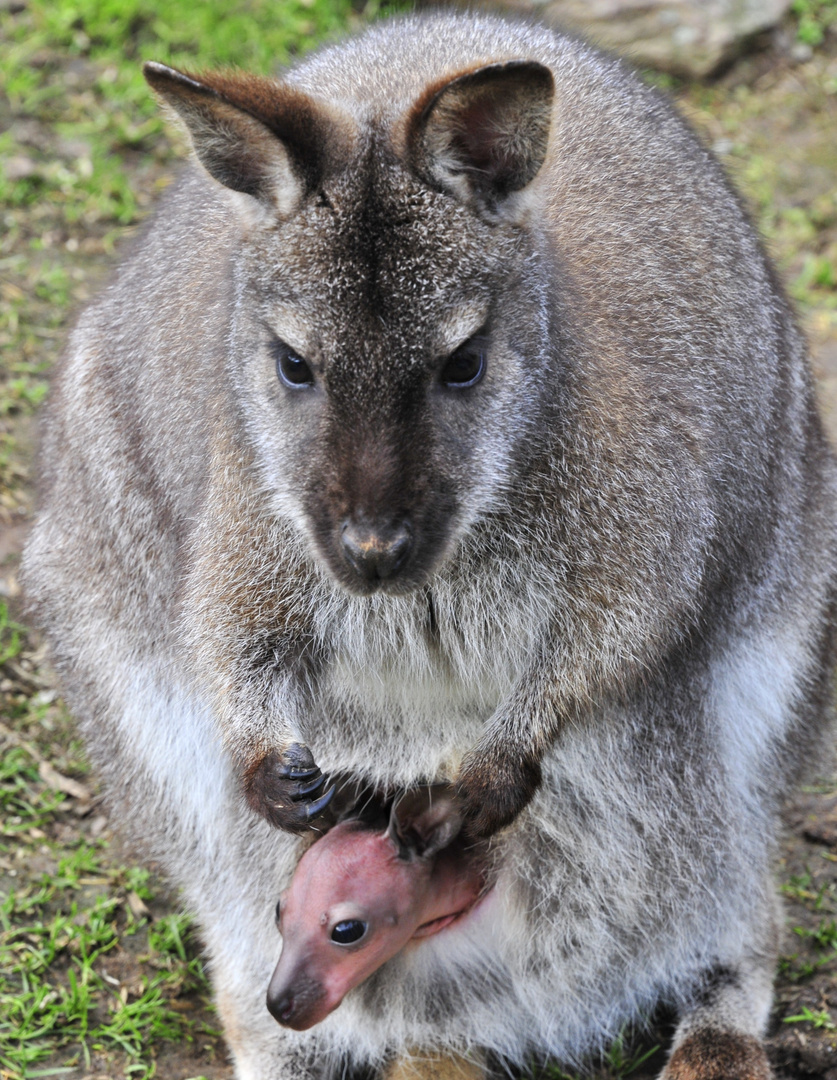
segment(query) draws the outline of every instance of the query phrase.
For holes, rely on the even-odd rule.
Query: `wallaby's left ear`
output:
[[[414,789],[405,793],[394,802],[387,832],[395,844],[401,859],[430,858],[450,844],[461,830],[463,819],[452,790],[448,785],[432,785]]]
[[[479,67],[430,88],[416,104],[407,119],[404,135],[408,163],[424,180],[447,191],[491,218],[513,211],[513,196],[534,180],[544,161],[548,147],[554,95],[554,80],[550,70],[539,62],[520,60]]]
[[[149,61],[142,68],[149,85],[179,117],[189,133],[197,157],[210,174],[225,187],[255,198],[265,209],[284,220],[298,211],[306,197],[316,191],[329,173],[347,162],[354,138],[354,123],[336,109],[330,109],[301,92],[276,80],[249,75],[214,73],[195,75]]]

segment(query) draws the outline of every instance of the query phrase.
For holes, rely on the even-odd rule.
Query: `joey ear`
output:
[[[413,108],[407,120],[406,149],[411,166],[424,179],[494,217],[505,209],[511,197],[530,183],[540,170],[547,152],[554,95],[554,79],[549,69],[538,62],[520,60],[483,66],[431,87]]]
[[[214,73],[197,76],[149,61],[142,67],[146,79],[152,88],[185,124],[198,159],[212,176],[228,189],[249,195],[282,219],[296,213],[305,197],[318,188],[327,174],[347,161],[353,139],[353,127],[350,119],[315,102],[307,95],[280,82],[256,76]]]
[[[401,859],[410,860],[417,857],[427,859],[432,857],[450,844],[461,830],[463,819],[452,790],[448,785],[432,785],[411,790],[403,794],[393,805],[387,832],[397,847]]]

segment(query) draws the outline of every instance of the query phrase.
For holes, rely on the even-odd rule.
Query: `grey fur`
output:
[[[123,824],[180,885],[206,936],[220,1008],[241,1080],[307,1077],[346,1056],[375,1064],[411,1048],[492,1051],[523,1064],[533,1052],[575,1061],[662,999],[682,1012],[680,1040],[713,1027],[759,1037],[768,1012],[777,920],[770,870],[778,804],[819,746],[831,684],[836,536],[834,466],[816,412],[804,345],[771,267],[718,166],[662,97],[609,57],[543,29],[493,18],[437,14],[389,22],[307,60],[287,75],[273,127],[257,108],[229,106],[222,91],[167,87],[165,69],[148,73],[190,126],[199,156],[230,190],[195,167],[175,186],[101,298],[82,315],[53,388],[45,423],[41,510],[25,556],[25,580],[74,708]],[[243,807],[240,775],[295,741],[309,745],[320,768],[386,788],[459,779],[462,804],[493,803],[540,769],[542,782],[481,828],[494,836],[495,890],[473,917],[389,962],[310,1033],[280,1031],[262,1003],[279,948],[272,908],[306,841],[274,830]],[[544,78],[530,97],[519,167],[486,189],[439,118],[471,99],[449,81],[480,66],[524,59],[553,72],[554,100],[549,145],[541,144]],[[332,524],[355,507],[381,522],[407,491],[418,561],[388,584],[366,592],[341,562]],[[439,393],[431,365],[488,321],[491,340],[485,377],[472,391]],[[314,366],[317,390],[290,391],[275,377],[267,326]],[[314,151],[288,127],[306,94],[312,101]],[[234,139],[252,148],[252,171],[239,183]]]

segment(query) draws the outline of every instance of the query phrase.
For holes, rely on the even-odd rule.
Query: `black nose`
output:
[[[346,559],[358,574],[368,581],[389,579],[396,575],[405,564],[413,543],[412,531],[407,521],[402,521],[389,528],[376,528],[358,524],[349,519],[342,526],[341,538]]]
[[[322,1016],[320,1009],[324,996],[324,989],[318,981],[303,970],[295,970],[288,973],[283,971],[281,959],[274,973],[268,988],[266,1001],[268,1010],[281,1025],[296,1030],[304,1030]]]
[[[288,992],[278,996],[273,996],[268,991],[267,1000],[267,1006],[269,1011],[280,1024],[287,1025],[292,1021],[294,1015],[296,1003],[292,994]]]

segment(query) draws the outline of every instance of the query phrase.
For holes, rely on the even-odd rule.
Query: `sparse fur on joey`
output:
[[[761,246],[717,164],[662,96],[613,59],[541,27],[486,16],[436,13],[389,21],[311,56],[277,80],[146,67],[150,84],[190,132],[197,160],[170,191],[103,294],[81,317],[55,380],[43,427],[41,509],[24,558],[25,583],[119,820],[171,874],[205,933],[219,1008],[241,1080],[337,1076],[346,1063],[378,1067],[405,1053],[460,1056],[475,1048],[525,1066],[533,1054],[575,1063],[662,1001],[681,1015],[668,1077],[760,1076],[780,922],[771,873],[779,804],[822,746],[831,691],[837,540],[834,462],[818,420],[804,342]],[[264,993],[279,954],[272,908],[307,848],[345,800],[337,775],[378,800],[431,784],[455,785],[466,836],[489,839],[492,897],[446,930],[393,956],[308,1032],[283,1032],[264,1009]]]
[[[307,1030],[337,1008],[346,994],[407,946],[448,928],[458,918],[463,918],[486,893],[487,879],[484,848],[464,841],[460,834],[462,821],[452,793],[442,787],[414,789],[393,800],[388,820],[368,820],[374,801],[366,806],[365,817],[349,817],[340,821],[305,852],[275,912],[283,941],[282,953],[268,988],[267,1006],[278,1022],[295,1030]]]

